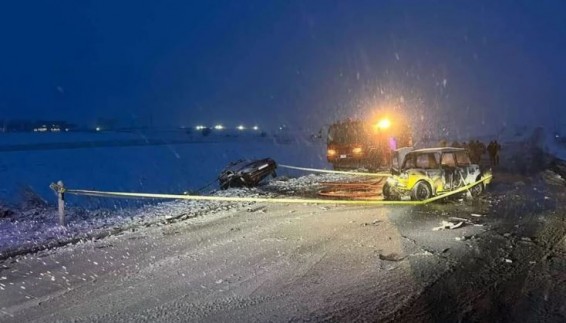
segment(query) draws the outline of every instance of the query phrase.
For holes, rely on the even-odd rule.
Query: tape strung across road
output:
[[[212,201],[231,202],[251,202],[301,204],[330,204],[353,205],[422,205],[456,194],[469,190],[472,187],[492,178],[492,175],[489,175],[484,178],[476,182],[470,184],[451,192],[433,197],[426,200],[418,201],[398,201],[376,200],[340,200],[318,199],[288,198],[273,198],[251,197],[234,197],[212,196],[190,195],[161,194],[145,193],[138,193],[116,192],[87,190],[65,189],[65,193],[76,195],[104,197],[111,198],[140,198],[163,199],[196,200]]]
[[[385,177],[389,177],[392,175],[389,173],[366,173],[360,172],[340,171],[330,170],[320,169],[308,168],[286,165],[278,164],[277,167],[291,169],[306,171],[311,172],[325,173],[338,174],[350,175],[363,176]]]

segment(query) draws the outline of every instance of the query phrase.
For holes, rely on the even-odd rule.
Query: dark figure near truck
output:
[[[500,158],[499,153],[501,149],[501,145],[495,140],[490,142],[487,148],[488,153],[490,158],[490,165],[493,166],[498,166]]]

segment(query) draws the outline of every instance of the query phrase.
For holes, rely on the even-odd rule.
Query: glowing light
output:
[[[224,128],[224,126],[220,124],[218,124],[214,126],[214,129],[219,130],[223,130]]]
[[[391,125],[391,123],[389,119],[385,118],[379,121],[376,126],[377,126],[378,129],[386,129],[390,127]]]
[[[241,131],[242,131],[246,129],[243,125],[240,125],[236,128]]]
[[[95,131],[96,130],[97,131],[101,131],[101,127],[96,127]]]
[[[257,131],[258,129],[259,131],[259,127],[256,125],[257,126],[253,126],[253,130]]]
[[[337,154],[335,153],[337,153],[335,149],[328,149],[327,151],[327,155],[329,156],[333,156]]]
[[[197,130],[202,130],[206,128],[206,127],[202,125],[198,125],[194,128]]]
[[[362,148],[360,147],[357,147],[353,148],[352,152],[355,154],[361,154],[362,152]]]

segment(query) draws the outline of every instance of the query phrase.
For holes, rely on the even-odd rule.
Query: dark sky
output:
[[[91,123],[98,117],[144,122],[151,119],[155,125],[190,125],[222,122],[226,124],[257,123],[267,128],[284,122],[296,127],[315,128],[345,116],[362,116],[377,108],[394,107],[402,109],[422,126],[436,126],[450,131],[459,126],[487,131],[519,123],[545,124],[552,127],[566,123],[566,2],[562,1],[279,1],[75,1],[22,1],[3,3],[0,12],[0,118],[37,118],[66,119],[81,123]]]

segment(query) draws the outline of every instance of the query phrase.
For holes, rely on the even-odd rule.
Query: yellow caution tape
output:
[[[433,197],[426,200],[418,201],[397,201],[375,200],[340,200],[318,199],[286,198],[239,197],[210,196],[192,195],[159,194],[149,193],[135,193],[82,190],[66,189],[67,194],[116,198],[142,198],[165,199],[199,200],[210,201],[233,202],[253,202],[276,203],[313,204],[330,204],[353,205],[420,205],[425,204],[456,194],[469,190],[472,187],[492,178],[492,174],[487,176],[478,181],[451,192]]]
[[[341,174],[347,175],[366,176],[385,177],[389,177],[392,175],[389,173],[368,173],[358,172],[344,171],[340,171],[321,169],[307,168],[287,165],[283,165],[279,164],[276,166],[283,168],[293,169],[298,170],[314,172],[322,173]]]

